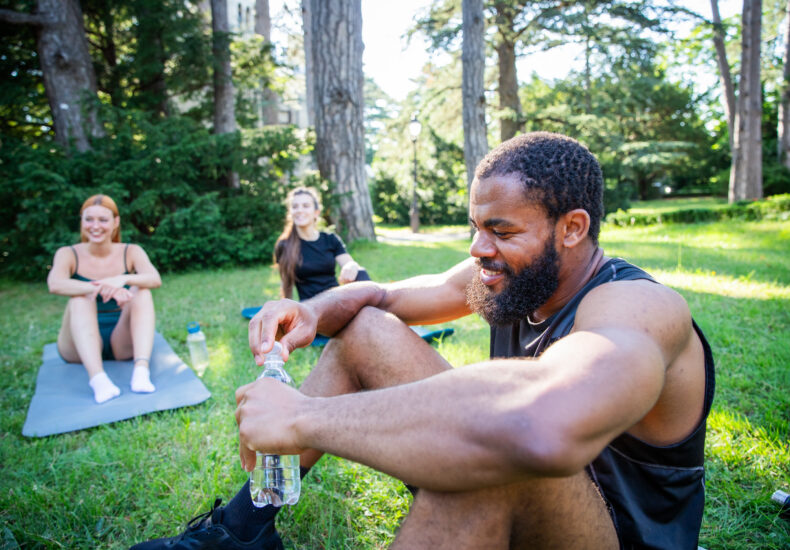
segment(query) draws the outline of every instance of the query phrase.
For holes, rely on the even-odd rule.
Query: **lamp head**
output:
[[[416,142],[417,139],[421,131],[421,123],[417,120],[416,113],[412,118],[409,123],[409,133],[412,141]]]

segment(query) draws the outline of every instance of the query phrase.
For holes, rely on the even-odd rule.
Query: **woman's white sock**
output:
[[[150,379],[150,369],[146,366],[135,366],[131,378],[131,388],[133,392],[142,393],[150,393],[156,390]]]
[[[102,403],[120,395],[121,391],[109,378],[106,373],[103,371],[91,377],[89,384],[94,392],[94,398],[97,403]]]

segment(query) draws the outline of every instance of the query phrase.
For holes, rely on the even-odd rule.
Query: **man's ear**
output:
[[[575,209],[566,213],[560,217],[558,228],[561,239],[562,245],[567,248],[573,248],[581,242],[587,237],[590,226],[590,217],[588,212],[583,209]]]

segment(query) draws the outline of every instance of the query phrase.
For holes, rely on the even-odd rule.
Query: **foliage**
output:
[[[781,164],[774,159],[769,159],[763,162],[763,192],[764,196],[769,196],[790,193],[790,170],[785,166]]]
[[[300,159],[310,148],[309,140],[291,127],[256,129],[260,115],[254,102],[262,87],[274,85],[271,76],[276,66],[270,50],[257,36],[233,42],[234,78],[242,90],[236,113],[242,131],[222,136],[211,135],[211,31],[207,14],[196,3],[185,0],[82,0],[86,34],[97,77],[101,118],[107,137],[95,141],[88,153],[65,152],[52,143],[51,117],[38,64],[34,32],[26,26],[0,23],[5,38],[0,44],[0,69],[3,79],[0,113],[0,171],[3,220],[0,224],[0,275],[42,281],[57,247],[78,241],[78,208],[86,197],[98,191],[112,196],[120,206],[123,239],[141,244],[161,271],[270,261],[273,242],[281,228],[284,216],[283,200]],[[35,2],[2,0],[2,6],[32,13]],[[228,189],[222,176],[232,169],[241,176],[241,189]]]
[[[768,196],[786,193],[790,193],[790,170],[780,162],[778,152],[778,130],[779,124],[778,107],[780,100],[780,91],[775,89],[764,94],[763,99],[762,117],[761,126],[763,163],[762,167],[763,173],[763,195]]]
[[[0,21],[0,34],[3,38],[0,42],[0,95],[0,136],[33,141],[54,137],[51,114],[41,78],[36,48],[35,35],[32,28]],[[0,4],[2,8],[15,8],[20,11],[31,12],[35,10],[35,2],[31,0],[24,2],[2,0]]]
[[[211,83],[211,57],[210,28],[202,14],[193,3],[182,0],[83,0],[82,4],[91,53],[96,71],[99,90],[114,106],[139,109],[148,112],[166,115],[185,101],[206,101],[205,94]],[[210,112],[210,107],[206,106],[202,116]]]
[[[400,108],[392,98],[382,90],[374,80],[369,77],[365,79],[364,90],[365,111],[364,116],[365,134],[366,164],[371,164],[373,160],[380,143],[384,140],[392,140],[387,131],[389,122],[397,118],[397,114]]]
[[[659,188],[670,187],[675,193],[689,188],[709,189],[709,182],[715,173],[729,162],[729,158],[714,149],[715,140],[704,126],[695,107],[694,91],[684,85],[668,81],[665,73],[650,56],[644,59],[630,57],[621,59],[611,67],[611,72],[594,78],[591,87],[591,108],[587,105],[584,75],[574,73],[550,87],[536,78],[522,88],[522,101],[525,105],[526,130],[550,130],[573,136],[589,147],[601,163],[609,192],[606,203],[607,212],[622,208],[629,198],[649,198],[656,195]],[[629,92],[623,97],[622,89]]]
[[[255,35],[248,37],[239,37],[231,43],[231,55],[232,69],[236,91],[235,109],[237,122],[241,127],[255,127],[262,116],[260,110],[263,99],[262,94],[264,87],[273,90],[278,96],[283,92],[281,83],[274,78],[275,71],[283,67],[274,57],[274,46],[270,43],[266,43],[263,37],[259,35]]]
[[[142,540],[179,533],[190,518],[209,509],[217,496],[229,500],[247,479],[238,464],[238,431],[233,417],[235,388],[254,379],[261,371],[252,362],[247,342],[247,324],[239,314],[239,309],[277,297],[279,278],[269,266],[204,271],[164,275],[162,287],[154,291],[158,329],[181,357],[187,358],[184,324],[198,320],[207,335],[211,363],[202,381],[213,394],[209,401],[193,407],[164,411],[91,429],[44,438],[24,438],[21,432],[44,345],[55,341],[66,299],[48,294],[42,284],[0,281],[4,312],[0,320],[0,448],[4,468],[0,486],[0,531],[8,548],[125,548]],[[717,392],[708,426],[706,500],[700,545],[709,548],[780,550],[790,547],[790,523],[780,518],[770,495],[777,488],[790,486],[788,399],[790,353],[785,336],[790,328],[790,233],[787,221],[753,222],[735,220],[712,224],[603,227],[601,242],[609,256],[621,256],[645,268],[683,295],[712,345],[717,369]],[[340,548],[370,550],[389,545],[410,504],[410,495],[398,480],[345,460],[325,455],[305,479],[301,502],[280,512],[276,522],[287,548]],[[422,273],[442,271],[468,256],[468,239],[447,243],[368,242],[351,248],[351,253],[378,281],[390,281]],[[488,327],[478,317],[472,316],[449,323],[457,333],[437,347],[454,367],[484,360],[488,355]],[[319,357],[316,347],[294,351],[288,362],[289,372],[301,383]],[[66,509],[69,513],[42,513]]]
[[[465,224],[468,220],[468,214],[466,186],[466,176],[463,149],[451,141],[443,139],[437,132],[429,128],[430,139],[434,152],[424,164],[418,166],[418,194],[421,223],[429,225],[446,224]]]
[[[431,141],[425,148],[432,153],[423,156],[423,162],[418,161],[416,186],[421,223],[428,225],[447,224],[464,224],[468,217],[465,168],[462,148],[450,141],[444,139],[432,128],[427,129]],[[414,179],[413,162],[411,176],[407,184],[399,184],[396,178],[382,169],[375,176],[371,184],[371,195],[374,212],[384,223],[399,224],[408,224]]]
[[[95,142],[92,151],[67,157],[56,147],[33,149],[20,141],[6,142],[0,150],[0,176],[7,185],[0,187],[0,248],[0,273],[17,278],[42,280],[56,248],[78,241],[78,210],[85,198],[94,193],[105,193],[115,198],[121,212],[123,239],[141,244],[162,272],[222,265],[230,263],[247,264],[270,259],[274,241],[282,226],[285,212],[282,202],[300,157],[308,149],[293,127],[268,128],[216,136],[187,117],[172,117],[153,121],[139,111],[106,108],[103,115],[112,136]],[[232,168],[240,173],[242,184],[239,190],[227,189],[221,176]]]
[[[675,18],[676,7],[654,2],[627,4],[606,0],[578,3],[558,9],[559,3],[549,0],[527,4],[514,11],[503,3],[497,20],[496,2],[487,3],[489,38],[497,41],[494,26],[500,32],[510,26],[498,24],[504,16],[510,17],[518,54],[523,55],[574,42],[584,45],[585,67],[551,83],[536,76],[519,87],[524,131],[543,130],[560,132],[579,139],[600,159],[606,180],[605,205],[607,213],[628,207],[629,200],[654,196],[669,186],[673,193],[710,192],[720,172],[730,164],[725,128],[705,127],[710,120],[702,116],[711,100],[687,83],[674,81],[668,70],[665,35],[670,17]],[[411,99],[415,107],[444,140],[462,144],[460,117],[442,116],[448,109],[457,109],[457,92],[460,4],[452,0],[437,0],[419,16],[410,34],[423,33],[435,48],[450,52],[450,61],[437,68],[433,62]],[[403,167],[403,142],[400,151],[382,151],[375,161],[379,171],[394,176],[404,188],[408,177]],[[489,95],[490,136],[495,135],[497,114]],[[488,86],[495,87],[496,74],[486,75]]]
[[[383,223],[388,224],[404,225],[409,223],[410,200],[405,189],[400,189],[398,184],[395,178],[383,172],[379,172],[373,179],[370,186],[372,205],[375,213]]]
[[[607,222],[616,226],[644,226],[657,224],[678,223],[686,224],[691,223],[701,223],[724,220],[735,220],[790,219],[790,194],[772,196],[767,199],[753,202],[741,202],[710,207],[684,208],[654,212],[646,212],[632,213],[622,210],[609,214],[606,218]]]

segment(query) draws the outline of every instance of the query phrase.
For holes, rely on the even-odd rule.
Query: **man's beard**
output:
[[[532,314],[550,298],[559,286],[559,258],[554,246],[553,234],[546,242],[543,252],[531,263],[516,273],[507,264],[494,262],[487,258],[477,258],[478,266],[488,270],[501,271],[505,277],[505,288],[497,294],[486,285],[482,283],[479,270],[466,290],[467,301],[473,311],[479,314],[491,325],[497,326],[515,323]]]

